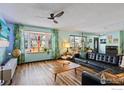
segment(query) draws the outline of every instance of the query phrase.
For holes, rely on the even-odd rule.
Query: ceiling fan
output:
[[[54,13],[51,13],[49,17],[46,17],[46,18],[51,20],[56,24],[58,24],[58,21],[56,19],[57,17],[61,17],[64,13],[64,11],[62,11],[56,14]],[[41,17],[39,18],[43,18],[45,17]]]

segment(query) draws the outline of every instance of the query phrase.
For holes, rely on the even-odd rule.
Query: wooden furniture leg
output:
[[[55,73],[54,81],[56,81],[57,73]]]
[[[75,73],[77,76],[77,72],[75,67],[74,71],[75,69]]]

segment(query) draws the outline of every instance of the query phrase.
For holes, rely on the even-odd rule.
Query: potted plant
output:
[[[44,51],[47,52],[48,55],[49,53],[50,52],[48,48],[44,48]]]

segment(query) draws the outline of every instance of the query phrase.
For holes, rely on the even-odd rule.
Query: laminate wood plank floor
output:
[[[77,69],[77,74],[76,76],[74,70],[70,70],[59,74],[58,73],[56,81],[54,81],[54,73],[52,71],[54,67],[58,65],[58,60],[55,60],[53,61],[49,61],[37,62],[24,64],[18,65],[18,66],[15,73],[14,77],[12,81],[12,85],[81,85],[81,75],[84,70],[94,73],[94,70],[88,68],[83,66],[81,66],[78,68]],[[63,61],[61,60],[59,60],[59,61]]]

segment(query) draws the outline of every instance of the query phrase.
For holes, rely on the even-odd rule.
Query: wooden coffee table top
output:
[[[61,60],[60,64],[59,64],[53,68],[53,73],[56,74],[70,70],[80,67],[80,65],[75,63],[73,63],[69,61],[63,61],[63,63]],[[64,64],[66,65],[61,65]],[[67,64],[65,63],[67,62]],[[68,64],[68,62],[69,62],[69,63]]]

